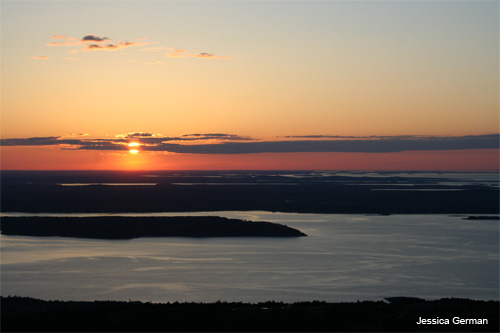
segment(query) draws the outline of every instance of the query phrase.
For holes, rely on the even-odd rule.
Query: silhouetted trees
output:
[[[433,301],[411,298],[400,301],[385,302],[362,301],[347,303],[328,303],[319,301],[290,303],[274,302],[265,302],[256,304],[219,302],[213,303],[175,303],[158,304],[135,302],[100,301],[90,302],[75,302],[45,301],[21,297],[1,297],[2,320],[1,327],[2,332],[17,331],[56,331],[60,332],[95,331],[139,332],[150,331],[223,331],[240,332],[263,331],[267,332],[278,331],[292,332],[297,331],[379,331],[396,331],[400,332],[423,331],[475,331],[498,332],[499,308],[499,301],[478,301],[466,299],[444,299]],[[488,325],[417,325],[418,317],[429,318],[476,318],[488,318]]]

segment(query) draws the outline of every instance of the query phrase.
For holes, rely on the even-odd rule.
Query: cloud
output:
[[[49,58],[46,56],[33,56],[35,57],[31,57],[31,59],[40,60],[46,60]]]
[[[129,138],[144,137],[152,137],[154,136],[153,133],[149,132],[134,132],[132,133],[128,133],[125,137]]]
[[[194,57],[199,58],[216,59],[230,59],[233,57],[223,56],[216,56],[212,54],[206,53],[201,53],[192,55]]]
[[[167,57],[176,58],[183,58],[188,57],[188,54],[186,50],[178,49],[174,50],[170,52],[167,52],[166,55]]]
[[[103,42],[107,40],[109,40],[109,38],[105,37],[100,37],[90,34],[92,35],[87,35],[82,38],[81,41],[86,42]]]
[[[194,56],[198,57],[207,58],[214,57],[214,55],[212,54],[204,53],[200,53]]]
[[[166,65],[161,61],[157,60],[157,61],[152,62],[148,62],[145,64],[150,65],[162,65],[160,66]]]
[[[149,43],[135,42],[118,42],[120,43],[102,45],[94,44],[86,45],[84,49],[82,50],[89,51],[101,50],[110,51],[115,51],[130,47],[135,46],[147,45]]]
[[[343,152],[384,153],[408,151],[423,150],[451,150],[474,149],[499,149],[500,134],[487,135],[454,137],[425,137],[399,138],[399,137],[380,139],[338,140],[319,140],[279,141],[237,142],[225,142],[221,144],[186,145],[172,144],[163,144],[157,147],[152,147],[161,150],[180,153],[213,154],[238,154],[261,153],[282,153],[305,152]]]
[[[65,150],[70,149],[102,150],[112,150],[116,151],[123,150],[127,150],[126,145],[127,141],[118,139],[114,140],[106,139],[72,139],[61,136],[54,136],[50,137],[38,137],[24,138],[0,139],[0,146],[60,146],[60,148]],[[70,137],[74,137],[71,134]]]
[[[69,46],[82,45],[82,41],[78,40],[78,39],[73,37],[69,37],[64,34],[60,34],[62,35],[53,35],[51,39],[64,40],[55,42],[47,43],[46,46]]]
[[[214,133],[211,133],[207,134],[186,134],[181,137],[184,138],[188,138],[192,140],[200,140],[215,139],[231,141],[237,140],[241,141],[252,140],[252,139],[248,137],[244,137],[236,135],[230,134]]]
[[[154,147],[161,147],[166,143],[174,141],[181,142],[211,140],[216,139],[220,142],[236,140],[246,140],[247,138],[229,134],[190,134],[177,137],[166,137],[160,134],[149,132],[131,132],[133,133],[120,134],[113,138],[78,139],[77,136],[88,136],[88,133],[79,133],[59,136],[20,138],[4,139],[0,139],[0,146],[62,146],[71,145],[72,147],[63,147],[63,149],[103,150],[125,150],[130,142],[139,142],[144,145],[144,150],[150,150],[154,151],[159,150]]]
[[[195,58],[216,59],[230,59],[233,57],[225,56],[216,56],[212,54],[206,53],[190,53],[185,50],[181,49],[177,49],[170,52],[167,52],[166,56],[172,58]]]
[[[404,138],[408,139],[415,138],[424,138],[429,136],[406,135],[394,136],[350,136],[330,135],[303,135],[299,136],[280,136],[284,138],[288,138],[313,139],[343,139],[341,138],[348,139],[387,139]]]
[[[58,41],[47,43],[46,46],[84,46],[80,51],[90,51],[99,50],[114,51],[133,46],[142,46],[151,44],[155,44],[151,42],[130,42],[126,41],[112,42],[110,38],[106,37],[102,37],[91,34],[83,37],[79,39],[65,35],[56,35],[52,36],[52,39],[58,39],[63,41]],[[72,53],[78,53],[80,50],[74,49],[69,52]],[[103,43],[108,42],[108,45]]]
[[[46,46],[81,46],[81,50],[75,49],[71,49],[70,54],[77,53],[81,51],[115,51],[134,46],[142,46],[154,44],[159,44],[156,42],[146,42],[147,37],[139,38],[137,42],[121,41],[113,41],[109,38],[90,34],[86,35],[81,38],[69,37],[64,34],[53,35],[51,39],[56,40],[46,44]],[[139,50],[146,52],[154,52],[167,51],[166,56],[172,58],[188,58],[211,59],[230,59],[233,57],[225,56],[218,56],[207,52],[193,53],[183,49],[175,49],[170,47],[157,46]],[[146,64],[164,65],[160,60],[155,62],[149,62]]]
[[[54,145],[75,144],[77,145],[82,141],[77,139],[74,140],[70,139],[60,139],[60,136],[55,136],[51,137],[38,137],[24,138],[4,139],[0,139],[0,146],[35,146]]]
[[[163,47],[159,46],[161,47],[154,47],[142,49],[140,49],[140,51],[147,52],[158,52],[168,50],[173,50],[173,48]]]
[[[78,41],[66,41],[62,42],[55,42],[47,43],[46,46],[75,46],[82,45],[82,42]]]
[[[70,134],[66,134],[59,137],[72,137],[85,136],[89,136],[89,133],[68,133]]]
[[[168,137],[149,132],[134,132],[112,138],[82,139],[68,139],[61,136],[8,139],[0,140],[0,144],[4,146],[20,146],[71,145],[71,147],[63,147],[63,149],[98,150],[127,150],[127,144],[132,141],[142,143],[142,151],[157,151],[179,153],[204,154],[235,154],[268,153],[321,152],[389,153],[393,152],[412,151],[482,149],[500,149],[500,134],[450,137],[399,136],[391,137],[364,137],[360,139],[310,140],[295,140],[261,141],[246,137],[230,134],[215,133],[203,134],[188,134],[176,137]]]

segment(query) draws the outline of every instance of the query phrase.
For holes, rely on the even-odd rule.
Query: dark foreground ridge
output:
[[[278,302],[268,302],[255,304],[218,302],[214,303],[177,303],[155,304],[151,303],[106,301],[80,302],[46,301],[23,297],[1,297],[1,332],[8,332],[144,332],[158,331],[197,332],[203,331],[232,332],[295,332],[341,331],[348,332],[386,332],[390,331],[409,332],[435,331],[440,332],[499,332],[499,301],[480,301],[465,299],[443,299],[432,301],[401,297],[388,299],[389,302],[379,301],[367,301],[352,303],[301,302],[290,304]],[[421,319],[438,319],[442,322],[435,324],[417,324]]]
[[[3,217],[0,226],[2,234],[7,235],[40,236],[51,236],[106,239],[129,239],[141,237],[297,237],[306,235],[298,230],[281,224],[266,222],[256,222],[213,216],[181,216],[179,217]]]

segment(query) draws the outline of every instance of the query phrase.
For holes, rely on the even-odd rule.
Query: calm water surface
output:
[[[499,221],[468,221],[459,216],[437,215],[397,215],[385,216],[277,213],[253,211],[249,212],[226,212],[119,214],[129,216],[214,215],[252,220],[282,223],[305,232],[308,237],[282,239],[278,238],[149,238],[113,241],[50,237],[1,236],[1,294],[28,296],[45,299],[76,300],[135,300],[161,302],[172,301],[212,302],[216,300],[254,302],[270,300],[291,302],[313,300],[338,301],[377,300],[393,296],[413,296],[431,299],[446,297],[467,297],[475,299],[499,300]],[[88,217],[99,214],[81,214]]]

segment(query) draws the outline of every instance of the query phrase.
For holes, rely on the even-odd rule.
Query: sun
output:
[[[140,144],[136,142],[132,142],[128,144],[128,147],[133,149],[129,149],[129,151],[131,154],[135,154],[139,153],[139,150],[138,149],[134,149],[135,147],[139,147],[140,145]]]

